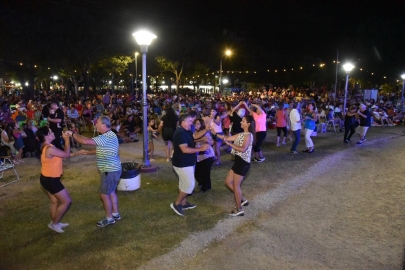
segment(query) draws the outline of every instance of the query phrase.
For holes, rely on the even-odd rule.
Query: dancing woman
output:
[[[255,132],[255,122],[252,116],[244,116],[241,122],[241,126],[244,132],[228,137],[223,136],[225,135],[216,135],[225,141],[225,143],[232,148],[232,152],[235,156],[235,161],[233,166],[229,172],[225,180],[226,185],[232,192],[233,190],[236,205],[236,209],[229,213],[232,216],[244,216],[244,211],[242,206],[247,206],[249,203],[247,199],[243,198],[242,194],[241,185],[244,179],[244,177],[250,169],[252,146],[254,144]]]
[[[68,192],[63,185],[60,180],[63,173],[62,162],[62,158],[70,157],[70,144],[69,135],[65,133],[61,134],[65,142],[64,151],[57,148],[50,143],[55,139],[55,136],[51,129],[46,126],[38,129],[36,134],[41,144],[41,164],[42,162],[40,181],[41,185],[46,191],[50,201],[50,209],[51,221],[48,225],[48,227],[58,233],[64,233],[63,228],[67,227],[68,223],[60,223],[60,221],[71,205],[71,199]]]

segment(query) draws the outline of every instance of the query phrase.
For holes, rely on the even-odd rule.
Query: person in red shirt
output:
[[[82,101],[79,100],[75,107],[79,114],[79,116],[82,116],[83,108]]]

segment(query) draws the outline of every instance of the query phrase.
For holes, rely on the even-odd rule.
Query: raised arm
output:
[[[243,101],[243,103],[251,115],[253,114],[253,112],[249,107],[245,101]]]
[[[47,147],[45,152],[45,156],[48,158],[52,158],[54,156],[65,158],[70,156],[70,145],[69,134],[66,132],[65,131],[62,135],[63,138],[65,142],[64,149],[64,151],[61,150],[53,146]]]

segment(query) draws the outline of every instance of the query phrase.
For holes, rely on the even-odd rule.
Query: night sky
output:
[[[405,72],[405,39],[403,33],[405,26],[405,1],[394,0],[380,1],[298,1],[289,0],[281,1],[244,1],[240,0],[228,1],[163,1],[151,0],[147,1],[63,0],[5,0],[1,9],[0,16],[3,32],[0,42],[0,58],[9,61],[53,62],[56,66],[61,64],[56,59],[63,58],[68,54],[71,59],[79,50],[88,53],[106,52],[130,55],[138,48],[131,34],[136,30],[145,27],[159,36],[149,48],[148,57],[164,56],[174,59],[187,54],[192,61],[200,62],[213,70],[218,69],[220,56],[227,47],[233,49],[234,54],[226,63],[228,70],[262,70],[295,67],[302,65],[325,63],[332,64],[338,50],[342,61],[350,60],[358,67],[363,67],[394,78]]]

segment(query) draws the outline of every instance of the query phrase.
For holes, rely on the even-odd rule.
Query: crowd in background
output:
[[[51,101],[58,101],[57,105],[63,113],[64,117],[58,127],[79,132],[90,131],[95,133],[94,126],[98,117],[102,115],[109,115],[114,130],[122,142],[129,142],[136,141],[136,135],[143,132],[143,125],[142,94],[115,93],[110,90],[100,95],[94,94],[89,98],[66,95],[62,92],[46,91],[36,91],[34,100],[26,100],[21,96],[10,94],[0,96],[1,109],[0,114],[0,122],[2,126],[2,145],[8,146],[15,157],[16,162],[20,162],[22,157],[34,156],[38,148],[32,142],[36,142],[35,135],[36,129],[42,125],[50,124],[48,120],[51,109]],[[239,125],[230,116],[230,112],[237,106],[244,110],[247,115],[252,113],[252,109],[260,109],[266,114],[266,122],[270,125],[277,122],[276,115],[279,108],[285,109],[289,115],[292,105],[296,101],[298,111],[303,115],[309,104],[313,104],[320,121],[327,120],[335,120],[339,125],[339,129],[343,132],[344,126],[343,98],[338,94],[336,98],[333,91],[327,92],[325,87],[317,88],[292,88],[272,88],[268,90],[264,88],[256,91],[237,92],[225,94],[216,93],[212,94],[207,94],[190,91],[179,94],[167,92],[156,92],[147,96],[149,106],[148,111],[148,130],[150,143],[157,136],[158,131],[163,132],[160,122],[168,110],[176,115],[185,112],[196,111],[200,118],[209,117],[214,118],[219,117],[225,135],[229,131],[230,127]],[[371,114],[371,126],[397,125],[404,123],[404,115],[401,108],[395,108],[398,96],[394,95],[379,96],[378,100],[363,100],[361,95],[351,92],[347,100],[346,111],[352,106],[366,105]],[[215,165],[220,165],[220,142],[213,147],[217,158]],[[170,146],[166,153],[166,159],[171,159]],[[215,110],[215,116],[210,116],[211,110]],[[255,159],[260,159],[261,155],[257,155]]]

